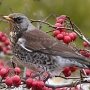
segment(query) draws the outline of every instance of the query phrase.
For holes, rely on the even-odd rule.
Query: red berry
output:
[[[86,55],[86,51],[85,50],[81,50],[80,52],[82,55]]]
[[[69,36],[69,33],[67,32],[65,32],[65,36]]]
[[[26,81],[26,86],[30,88],[32,85],[33,79],[32,78],[28,78]]]
[[[16,75],[15,76],[14,75],[12,79],[14,83],[18,83],[21,79],[20,80],[20,76]]]
[[[3,33],[3,36],[7,38],[7,34],[5,33]]]
[[[64,36],[62,35],[64,34],[59,34],[56,36],[58,40],[62,40]]]
[[[48,90],[48,87],[44,86],[42,90]]]
[[[38,82],[39,81],[35,80],[32,82],[32,86],[34,87],[37,86]]]
[[[8,72],[5,68],[2,68],[0,71],[1,78],[2,77],[6,77],[6,76]]]
[[[88,47],[88,43],[84,41],[83,43],[84,47]]]
[[[54,90],[52,88],[48,88],[48,90]]]
[[[53,35],[56,36],[61,33],[60,32],[59,30],[55,30],[54,32],[53,30]]]
[[[70,70],[69,66],[68,68],[67,66],[63,71],[63,73],[68,73]]]
[[[75,66],[71,67],[70,68],[71,72],[75,72],[77,69],[77,67]]]
[[[15,83],[14,84],[15,87],[19,87],[21,83],[21,79],[19,82]]]
[[[11,48],[10,45],[6,46],[7,51],[8,50],[12,49]]]
[[[6,38],[4,35],[1,39],[2,42],[5,42]]]
[[[56,23],[55,26],[57,27],[61,27],[63,25],[59,23]]]
[[[19,67],[15,67],[14,71],[15,73],[16,74],[20,74],[21,70]]]
[[[71,75],[71,71],[70,71],[66,73],[63,73],[65,77],[67,77]]]
[[[40,87],[44,87],[44,82],[42,81],[38,81],[38,82],[37,86]]]
[[[71,40],[70,36],[64,36],[63,42],[67,44],[71,42]]]
[[[5,82],[7,86],[12,86],[13,83],[12,78],[8,77],[9,78],[6,78]]]
[[[90,76],[90,70],[88,69],[84,69],[84,70],[88,76],[89,74]],[[85,73],[83,72],[82,72],[83,74]]]
[[[88,53],[85,54],[87,55],[83,55],[88,58],[89,56],[90,58],[90,54]]]
[[[72,32],[72,33],[74,37],[74,39],[72,40],[76,40],[77,36],[78,35],[74,32]]]
[[[64,20],[62,19],[57,19],[56,22],[62,24],[64,23]]]
[[[5,62],[2,60],[0,60],[0,66],[4,66]]]
[[[6,44],[4,45],[9,45],[10,43],[11,42],[7,39],[7,41],[6,39],[4,43]]]
[[[54,89],[57,90],[62,90],[64,89],[58,88]]]
[[[6,47],[5,47],[1,50],[6,54],[8,51]]]
[[[33,72],[28,69],[26,71],[26,77],[30,77]]]
[[[64,37],[66,34],[66,32],[61,32],[61,34],[63,34]]]
[[[69,33],[69,35],[72,41],[73,39],[74,41],[74,37],[73,33]]]

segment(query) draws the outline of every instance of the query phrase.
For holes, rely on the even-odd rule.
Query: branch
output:
[[[45,85],[50,88],[57,88],[70,87],[74,87],[80,84],[86,83],[90,83],[90,80],[78,80],[80,81],[76,81],[71,83],[66,83],[58,85],[54,85],[48,84],[46,83]]]

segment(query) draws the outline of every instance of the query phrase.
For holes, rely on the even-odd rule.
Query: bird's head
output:
[[[15,30],[13,31],[18,30],[27,29],[29,25],[30,24],[31,24],[29,19],[25,16],[23,14],[17,13],[11,13],[13,14],[9,14],[8,16],[3,16],[4,19],[8,21],[9,21],[9,22],[11,26],[12,27],[14,28],[10,30],[12,31]]]
[[[8,21],[9,21],[10,25],[10,34],[12,38],[14,36],[17,35],[20,37],[20,36],[24,31],[28,31],[27,32],[34,30],[32,29],[35,29],[35,26],[33,26],[28,18],[24,15],[20,13],[13,13],[11,14],[7,15],[9,16],[3,16],[4,19]]]

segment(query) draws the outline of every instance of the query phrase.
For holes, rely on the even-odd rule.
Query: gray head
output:
[[[15,28],[24,29],[24,28],[27,29],[29,25],[31,25],[30,21],[27,17],[22,14],[18,13],[13,13],[11,14],[7,15],[9,16],[3,16],[4,19],[10,22],[10,24],[12,24]]]

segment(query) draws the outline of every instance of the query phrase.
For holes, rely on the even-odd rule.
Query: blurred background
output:
[[[65,15],[70,16],[70,17],[75,24],[79,27],[84,35],[89,38],[90,36],[90,0],[0,0],[0,14],[3,15],[7,15],[13,12],[10,11],[22,13],[29,17],[31,19],[41,19],[41,20],[45,19],[48,15],[52,14]],[[7,28],[8,28],[8,24],[6,23],[0,23],[0,31],[4,31],[6,27]],[[55,17],[51,17],[48,21],[49,22],[52,24],[55,24]],[[47,31],[48,29],[49,28],[45,25],[44,24],[42,30],[43,30]],[[79,41],[75,43],[79,44],[79,46],[83,46],[82,44],[82,40],[78,40]],[[2,18],[1,16],[0,18]]]

